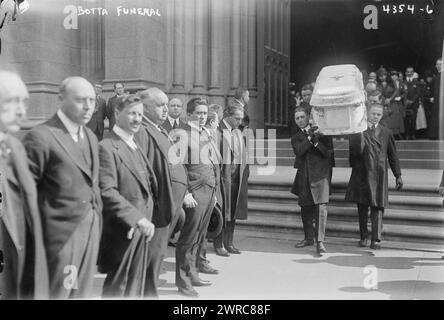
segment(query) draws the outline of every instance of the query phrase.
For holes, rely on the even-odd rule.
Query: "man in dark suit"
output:
[[[188,129],[186,123],[181,120],[180,117],[182,115],[183,109],[183,104],[181,100],[177,98],[174,98],[169,101],[168,106],[168,115],[166,120],[162,123],[162,127],[170,134],[171,130],[179,128],[184,130]]]
[[[154,205],[157,192],[157,181],[151,166],[142,149],[135,143],[134,136],[141,127],[143,112],[143,106],[140,98],[134,95],[118,98],[116,104],[116,122],[109,137],[100,143],[100,184],[104,206],[103,214],[104,218],[104,224],[99,263],[103,272],[107,273],[103,288],[102,296],[121,297],[132,297],[157,296],[156,280],[157,264],[158,257],[151,255],[160,244],[152,239],[156,228],[152,222]]]
[[[200,279],[197,268],[204,261],[200,261],[201,257],[200,252],[204,243],[212,211],[215,204],[216,178],[216,170],[215,165],[212,161],[211,148],[211,135],[205,127],[208,114],[208,105],[205,100],[198,98],[193,98],[187,104],[187,112],[190,117],[189,128],[187,133],[186,146],[185,158],[189,184],[188,185],[188,193],[184,201],[186,217],[176,248],[176,283],[181,293],[187,296],[197,297],[198,293],[192,286],[204,286],[211,285],[211,282]],[[180,151],[182,155],[183,148]]]
[[[406,68],[405,76],[406,74],[406,79],[404,83],[407,88],[407,92],[405,98],[405,113],[406,115],[404,121],[405,125],[406,137],[414,138],[416,130],[416,120],[417,112],[419,104],[420,89],[421,89],[418,79],[414,78],[414,68],[410,66]]]
[[[106,108],[106,114],[109,120],[109,125],[108,130],[111,131],[115,123],[115,111],[117,98],[122,97],[125,93],[125,88],[123,83],[117,82],[118,83],[114,83],[114,87],[115,95],[110,98],[109,99]]]
[[[19,131],[21,122],[26,117],[26,101],[29,96],[25,85],[18,75],[7,71],[0,71],[0,208],[0,300],[7,299],[47,299],[49,294],[49,285],[46,255],[43,242],[43,236],[37,200],[37,192],[26,158],[26,153],[21,142],[10,134]]]
[[[50,293],[52,298],[84,298],[92,296],[93,278],[96,266],[101,230],[101,218],[102,204],[99,186],[99,162],[97,138],[90,129],[85,126],[90,119],[94,110],[95,98],[94,88],[86,79],[79,77],[70,77],[61,82],[59,97],[61,105],[56,114],[43,124],[35,127],[26,135],[23,141],[27,152],[30,169],[37,185],[39,205],[43,226],[44,238],[49,266],[50,284]]]
[[[185,218],[185,213],[182,208],[188,185],[186,169],[182,162],[175,161],[170,153],[176,149],[167,132],[161,125],[165,121],[168,111],[167,107],[168,99],[164,92],[157,88],[151,88],[138,93],[144,103],[144,119],[142,123],[143,126],[136,136],[137,140],[147,156],[148,159],[152,166],[158,182],[158,192],[157,211],[161,214],[171,216],[171,225],[162,229],[156,229],[156,233],[162,236],[161,247],[161,252],[162,258],[166,253],[167,242],[171,235],[182,228]],[[159,270],[161,265],[159,262]]]
[[[243,108],[236,106],[230,106],[224,110],[224,117],[220,124],[219,129],[223,139],[221,146],[221,153],[223,160],[221,171],[222,192],[224,195],[223,212],[225,213],[227,222],[218,238],[214,242],[216,253],[223,256],[226,255],[225,250],[229,253],[238,254],[242,252],[233,245],[234,231],[237,218],[243,220],[247,219],[248,207],[248,166],[246,162],[246,146],[241,132],[239,128],[242,123],[244,115]]]
[[[396,187],[399,191],[403,185],[401,174],[400,163],[398,157],[394,138],[391,130],[387,128],[379,123],[383,114],[383,105],[373,104],[369,106],[368,115],[368,129],[360,134],[351,135],[349,140],[350,146],[349,158],[352,171],[345,198],[348,201],[357,203],[359,217],[360,237],[359,246],[364,247],[368,245],[368,234],[367,225],[369,207],[371,218],[372,227],[371,238],[371,249],[379,249],[382,230],[382,220],[384,209],[388,204],[388,177],[387,158],[393,173],[396,178]]]
[[[242,131],[247,127],[250,125],[250,119],[248,115],[248,113],[247,106],[250,100],[249,93],[247,89],[240,87],[239,88],[235,90],[234,96],[230,106],[237,106],[235,105],[242,107],[244,111],[244,118],[239,128]]]
[[[314,244],[314,238],[317,243],[317,252],[321,255],[325,253],[326,249],[324,245],[325,232],[327,219],[327,204],[329,200],[331,178],[332,174],[331,160],[332,152],[332,141],[330,137],[324,136],[309,124],[307,109],[298,106],[295,110],[295,121],[300,130],[292,136],[291,141],[294,152],[296,156],[295,165],[297,172],[291,192],[299,197],[299,204],[301,207],[301,214],[305,238],[295,246],[298,247],[303,247]],[[313,219],[315,222],[315,227],[313,227]]]
[[[443,68],[442,59],[438,59],[435,66],[437,71],[433,79],[433,97],[430,98],[430,102],[432,103],[431,114],[431,121],[429,129],[429,138],[432,140],[438,140],[440,137],[440,130],[442,130],[440,120],[442,117],[442,110],[440,110],[441,106],[440,99],[443,97],[440,97],[441,87],[441,80]]]
[[[87,123],[87,127],[91,129],[96,135],[99,141],[103,140],[104,126],[104,121],[107,116],[106,107],[106,100],[101,97],[102,89],[102,84],[95,84],[94,86],[96,94],[96,99],[95,108],[91,120]]]

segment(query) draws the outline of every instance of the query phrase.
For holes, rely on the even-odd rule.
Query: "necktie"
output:
[[[173,129],[176,129],[178,127],[177,120],[174,120]]]
[[[82,135],[81,132],[82,128],[83,127],[79,126],[77,134],[77,143],[81,143],[83,138],[82,139]]]

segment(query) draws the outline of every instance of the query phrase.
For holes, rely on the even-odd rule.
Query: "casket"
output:
[[[367,119],[365,103],[365,93],[363,83],[362,75],[357,66],[350,64],[344,65],[336,65],[323,67],[317,78],[310,103],[312,107],[311,115],[314,126],[318,126],[321,133],[325,135],[344,135],[358,133],[367,129]]]

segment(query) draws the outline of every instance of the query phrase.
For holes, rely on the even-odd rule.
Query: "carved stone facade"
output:
[[[31,2],[31,9],[10,25],[3,35],[3,52],[0,58],[0,67],[18,71],[24,79],[31,93],[28,116],[32,120],[48,118],[57,108],[58,84],[66,77],[76,75],[84,76],[92,82],[101,81],[104,85],[104,97],[112,95],[114,81],[123,82],[128,89],[140,89],[156,86],[166,91],[170,98],[179,96],[184,102],[196,95],[207,97],[210,102],[225,106],[237,87],[249,88],[251,99],[248,107],[252,128],[263,128],[266,121],[269,126],[278,125],[285,110],[289,60],[289,0],[164,0],[40,0]],[[67,29],[65,25],[71,6],[78,8],[78,29]],[[160,15],[125,14],[124,8],[130,12],[131,8],[144,8],[155,9]],[[108,14],[104,15],[104,10],[87,13],[85,9],[104,8]],[[264,100],[267,108],[264,112]]]

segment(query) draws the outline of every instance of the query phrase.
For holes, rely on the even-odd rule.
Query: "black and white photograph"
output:
[[[267,317],[279,313],[272,301],[343,300],[444,300],[444,0],[0,0],[0,300],[143,300],[148,309],[153,300],[169,307],[160,311],[166,317]]]

